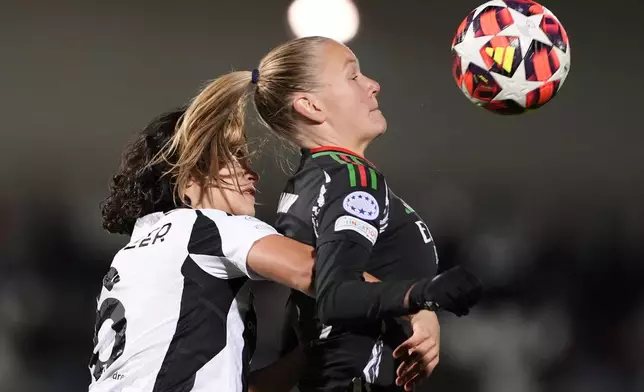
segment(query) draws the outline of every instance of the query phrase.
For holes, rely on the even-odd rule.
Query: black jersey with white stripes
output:
[[[434,241],[427,225],[409,205],[391,191],[384,176],[369,161],[350,151],[334,147],[304,150],[298,170],[289,180],[280,199],[275,227],[281,234],[320,249],[323,244],[335,241],[349,241],[360,245],[371,253],[365,270],[383,281],[417,280],[426,277],[432,277],[437,273],[438,258]],[[350,325],[324,325],[318,320],[315,301],[297,292],[292,292],[290,301],[296,308],[298,333],[301,338],[313,340],[309,354],[309,368],[299,385],[302,391],[321,391],[344,390],[354,377],[361,377],[369,383],[382,386],[392,386],[395,379],[395,365],[390,353],[407,335],[406,326],[394,320]],[[317,260],[316,273],[327,273]],[[333,261],[337,265],[342,261]]]
[[[245,392],[248,366],[255,344],[255,319],[248,279],[260,279],[247,269],[246,261],[249,250],[258,239],[277,233],[272,227],[250,216],[232,216],[222,211],[209,209],[178,209],[166,214],[160,213],[151,214],[138,220],[130,242],[117,253],[105,278],[98,301],[93,352],[89,364],[91,378],[90,391],[158,392],[175,391],[218,391]]]

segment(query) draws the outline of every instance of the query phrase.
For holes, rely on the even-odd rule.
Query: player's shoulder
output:
[[[274,228],[267,223],[253,216],[245,215],[234,215],[220,210],[212,209],[196,209],[195,211],[198,216],[203,216],[207,219],[211,220],[217,226],[219,230],[236,231],[240,231],[242,235],[247,229],[264,230],[274,230]]]
[[[135,242],[146,236],[151,235],[149,234],[160,230],[166,232],[168,227],[175,227],[190,223],[191,219],[194,219],[194,213],[191,209],[179,208],[166,212],[154,212],[137,219],[131,235],[130,242]]]

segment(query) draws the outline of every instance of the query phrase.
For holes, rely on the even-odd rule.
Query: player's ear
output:
[[[198,181],[192,176],[190,176],[186,183],[185,193],[184,197],[189,201],[189,205],[193,207],[201,203],[203,196],[203,190]],[[195,201],[195,203],[192,202]]]
[[[325,120],[325,111],[322,102],[310,93],[300,93],[295,95],[292,102],[293,108],[295,111],[307,119],[317,124],[322,124]]]
[[[196,188],[199,184],[199,183],[194,176],[190,175],[186,183],[186,189]]]

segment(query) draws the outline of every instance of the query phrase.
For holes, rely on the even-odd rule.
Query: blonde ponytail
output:
[[[173,156],[178,158],[172,164],[168,173],[173,179],[175,197],[182,201],[186,200],[186,190],[190,181],[195,181],[202,187],[222,183],[218,172],[225,167],[235,172],[235,161],[245,161],[248,157],[244,124],[245,110],[251,84],[251,71],[235,71],[219,77],[208,84],[191,102],[177,126],[174,136],[158,157],[167,162],[167,158]]]

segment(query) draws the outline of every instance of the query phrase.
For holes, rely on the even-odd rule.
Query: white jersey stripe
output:
[[[288,213],[289,210],[293,204],[297,201],[298,197],[298,195],[289,193],[282,193],[280,197],[280,199],[278,203],[278,208],[277,212],[280,213]]]

